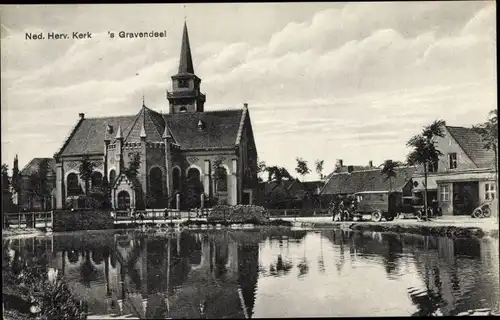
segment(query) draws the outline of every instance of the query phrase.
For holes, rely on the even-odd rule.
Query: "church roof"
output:
[[[238,109],[191,113],[169,114],[162,114],[143,106],[137,115],[96,118],[86,118],[80,121],[59,154],[63,156],[89,154],[103,154],[104,140],[108,126],[112,126],[116,131],[119,126],[123,131],[124,142],[139,142],[141,130],[143,123],[146,135],[146,141],[151,142],[163,141],[162,136],[165,130],[166,123],[175,143],[179,145],[181,150],[212,149],[226,149],[235,147],[242,122],[241,120],[248,111],[244,109]],[[198,123],[201,119],[204,128],[198,129]]]
[[[194,70],[191,52],[187,26],[186,22],[185,21],[184,25],[182,41],[181,47],[181,51],[179,65],[178,74],[194,74]]]

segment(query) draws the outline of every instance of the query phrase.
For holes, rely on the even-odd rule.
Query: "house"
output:
[[[170,112],[165,114],[154,111],[143,103],[137,114],[106,117],[87,118],[80,112],[79,119],[71,133],[55,156],[57,181],[56,188],[57,208],[63,208],[69,199],[85,193],[85,186],[78,174],[78,166],[86,157],[96,165],[89,188],[99,188],[106,180],[110,185],[112,207],[117,209],[138,208],[163,208],[176,206],[178,198],[182,208],[199,207],[202,199],[217,199],[220,203],[235,204],[252,204],[255,200],[258,186],[257,177],[257,152],[247,103],[242,108],[217,111],[205,111],[206,96],[200,90],[201,79],[195,74],[193,64],[187,26],[184,24],[178,73],[172,76],[172,91],[166,93]],[[215,183],[213,174],[215,162],[225,174]],[[127,174],[127,168],[139,162],[138,174]]]
[[[412,185],[412,176],[416,168],[414,167],[400,167],[396,169],[396,176],[391,179],[387,179],[386,176],[381,173],[381,169],[366,169],[356,171],[351,168],[346,172],[335,173],[331,174],[320,192],[323,201],[330,201],[338,197],[342,197],[351,196],[357,193],[370,191],[385,192],[393,191],[402,193],[402,196],[411,195]]]
[[[14,204],[16,204],[19,210],[23,211],[34,210],[50,210],[54,208],[55,200],[54,198],[55,194],[55,183],[56,179],[55,168],[55,160],[52,158],[34,158],[20,171],[19,188],[19,193],[14,192]],[[40,187],[32,185],[33,183],[33,177],[35,177],[39,171],[42,164],[47,163],[47,175],[46,180],[42,182],[46,191],[46,197],[42,196],[39,191]]]
[[[483,148],[483,143],[480,135],[470,128],[454,126],[443,126],[444,137],[435,137],[436,148],[442,152],[438,162],[432,165],[429,169],[427,184],[429,203],[433,199],[437,200],[444,215],[470,215],[477,206],[486,201],[492,201],[495,197],[495,159],[494,152]],[[423,193],[424,172],[422,167],[415,172],[413,177],[414,183],[414,192]]]
[[[259,187],[261,194],[261,205],[267,208],[272,209],[311,208],[315,206],[317,202],[316,198],[319,191],[318,188],[323,182],[302,182],[298,179],[293,179],[291,180],[283,180],[280,182],[274,181],[262,182]]]

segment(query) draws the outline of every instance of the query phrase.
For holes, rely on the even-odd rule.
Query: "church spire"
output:
[[[179,66],[178,72],[179,74],[186,73],[194,74],[194,70],[191,52],[189,39],[186,20],[184,23],[184,25],[182,41],[180,57]]]

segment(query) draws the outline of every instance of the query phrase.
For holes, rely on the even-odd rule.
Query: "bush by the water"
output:
[[[49,319],[81,319],[80,304],[73,296],[65,282],[59,276],[49,279],[47,271],[45,267],[44,258],[32,258],[24,260],[17,256],[11,260],[3,256],[2,270],[3,286],[3,291],[8,293],[8,296],[14,297],[22,303],[12,301],[12,307],[17,307],[18,311],[25,314],[26,318]],[[4,301],[4,305],[9,305],[9,301]]]
[[[280,219],[277,219],[269,221],[269,225],[274,226],[284,226],[289,227],[293,226],[293,224],[292,222]]]
[[[239,223],[266,224],[269,222],[267,211],[263,207],[259,206],[249,205],[238,205],[234,206],[226,205],[218,205],[213,207],[213,208],[207,219],[207,223],[221,223],[225,222],[232,223]]]

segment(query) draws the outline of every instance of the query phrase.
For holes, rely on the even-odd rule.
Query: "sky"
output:
[[[51,157],[58,151],[83,112],[88,117],[131,115],[139,112],[144,94],[146,106],[160,112],[169,112],[164,90],[171,89],[171,76],[177,72],[184,18],[188,26],[195,71],[202,80],[201,89],[207,96],[205,110],[234,109],[248,103],[259,159],[270,165],[284,166],[293,174],[297,156],[307,160],[313,171],[305,180],[315,180],[314,162],[318,159],[324,160],[324,174],[334,169],[336,159],[343,159],[345,164],[367,165],[370,160],[377,165],[388,159],[403,161],[409,152],[405,142],[434,120],[443,118],[449,125],[468,126],[485,121],[490,110],[496,108],[496,7],[493,1],[428,2],[278,3],[204,4],[183,4],[29,5],[0,5],[1,37],[1,81],[2,161],[11,167],[14,156],[18,154],[20,168],[36,157]],[[25,33],[71,32],[92,32],[92,39],[46,40],[25,40]],[[167,38],[122,39],[109,37],[108,32],[148,32],[167,31]]]

